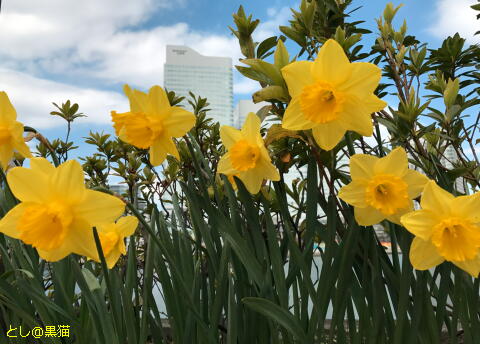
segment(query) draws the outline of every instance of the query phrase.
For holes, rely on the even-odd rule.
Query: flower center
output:
[[[109,232],[105,233],[99,233],[99,236],[101,243],[104,256],[106,256],[110,253],[117,243],[119,239],[119,237],[117,233],[113,232]]]
[[[152,145],[155,135],[154,131],[151,126],[151,122],[147,115],[143,113],[130,113],[124,120],[124,125],[129,143],[139,148],[148,148]]]
[[[463,219],[455,217],[451,217],[442,221],[434,227],[431,239],[432,243],[436,246],[440,254],[446,259],[450,261],[465,261],[475,258],[480,247],[480,228],[477,224],[473,223],[467,219]]]
[[[164,131],[163,121],[157,115],[154,119],[150,118],[150,127],[153,133],[153,140],[154,140],[160,136],[161,136]]]
[[[395,214],[400,209],[408,207],[410,201],[408,195],[408,185],[399,177],[391,175],[376,175],[367,185],[365,197],[366,203],[388,216]]]
[[[10,130],[6,129],[8,128],[0,124],[0,144],[4,144],[9,143],[11,138],[11,134]]]
[[[331,85],[323,81],[319,81],[315,83],[304,87],[300,96],[300,102],[301,108],[307,119],[316,123],[327,123],[336,120],[341,109],[344,98],[340,93],[335,91]]]
[[[229,151],[232,165],[234,169],[241,171],[245,171],[255,167],[258,159],[260,155],[260,150],[258,146],[250,144],[245,140],[240,140],[232,146]]]
[[[26,243],[31,245],[39,249],[47,251],[58,248],[63,242],[73,218],[69,208],[57,202],[53,202],[47,205],[45,204],[36,204],[27,208],[17,223],[17,228],[20,232],[20,239]]]

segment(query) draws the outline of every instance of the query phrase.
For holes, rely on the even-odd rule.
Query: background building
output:
[[[109,185],[110,190],[122,197],[128,197],[128,186],[125,184],[115,184],[113,185]],[[137,190],[137,194],[138,200],[137,199],[138,209],[141,210],[145,210],[146,208],[147,203],[143,197],[143,196],[141,191],[139,187]]]
[[[459,159],[454,147],[452,145],[448,145],[450,146],[447,146],[444,152],[444,157],[440,159],[441,162],[443,166],[450,170],[455,168],[455,164],[457,164],[459,160]],[[462,193],[466,193],[465,181],[464,178],[460,177],[455,180],[454,188],[459,192]]]
[[[233,111],[233,115],[234,121],[233,125],[237,128],[241,128],[243,124],[248,113],[252,112],[256,113],[258,111],[263,107],[270,104],[266,102],[261,102],[256,104],[250,100],[239,100],[235,107]]]
[[[210,57],[204,56],[189,47],[181,46],[167,45],[166,50],[166,61],[164,71],[164,85],[167,90],[172,91],[181,96],[188,96],[189,91],[208,100],[211,110],[207,115],[222,125],[235,125],[233,115],[232,58],[224,57]],[[181,104],[187,108],[191,107],[185,99]]]

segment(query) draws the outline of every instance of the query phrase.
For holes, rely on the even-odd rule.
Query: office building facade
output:
[[[265,106],[270,105],[270,103],[264,102],[255,103],[250,100],[245,100],[243,99],[238,101],[233,111],[233,115],[234,121],[233,125],[237,128],[241,128],[245,121],[246,117],[250,112],[257,113],[261,108]]]
[[[181,46],[167,45],[166,52],[166,62],[164,66],[164,85],[167,90],[173,91],[178,95],[188,97],[189,91],[208,100],[210,110],[207,115],[222,125],[227,125],[234,126],[233,109],[233,97],[232,64],[231,58],[225,57],[216,57],[204,56],[189,47]],[[181,104],[187,109],[191,108],[186,99]]]

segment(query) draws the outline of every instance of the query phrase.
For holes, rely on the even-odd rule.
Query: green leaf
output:
[[[82,268],[81,270],[89,289],[92,292],[96,290],[101,289],[101,287],[98,281],[96,276],[89,270],[85,268]]]
[[[272,80],[272,84],[275,85],[281,86],[285,83],[278,67],[274,65],[259,59],[246,59],[241,61],[241,62],[246,64],[250,66],[254,70],[266,76]]]
[[[278,40],[276,49],[274,55],[274,65],[280,69],[285,66],[289,63],[289,54],[282,40]]]
[[[290,333],[301,343],[307,343],[307,337],[305,333],[299,323],[297,319],[289,312],[281,307],[266,299],[259,298],[253,297],[242,298],[242,302],[250,308],[259,313],[276,322],[286,329]]]
[[[268,87],[263,88],[252,95],[252,98],[254,103],[258,103],[263,101],[276,100],[284,102],[287,102],[289,98],[288,92],[287,91],[284,87],[280,86],[266,86]]]
[[[444,92],[444,102],[446,107],[449,108],[453,105],[457,97],[459,89],[459,79],[457,78],[452,81],[452,79],[448,80],[446,88]]]
[[[282,128],[281,124],[274,124],[268,129],[267,134],[264,140],[266,146],[270,145],[273,142],[282,138],[286,137],[290,137],[302,139],[302,137],[295,131],[289,130]]]
[[[257,48],[257,53],[256,51],[257,58],[261,59],[265,58],[268,52],[274,47],[277,42],[277,36],[273,36],[266,39],[259,44]]]

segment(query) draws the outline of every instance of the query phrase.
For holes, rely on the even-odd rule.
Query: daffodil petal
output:
[[[350,172],[352,179],[361,179],[359,178],[369,179],[373,177],[374,173],[374,167],[379,158],[371,155],[361,154],[356,154],[351,157],[350,162]]]
[[[435,246],[429,241],[423,240],[419,237],[415,237],[412,242],[410,249],[409,255],[410,261],[413,267],[418,270],[427,270],[436,266],[440,264],[444,261],[444,258],[440,256]]]
[[[312,133],[315,140],[320,147],[325,150],[330,150],[334,148],[341,140],[344,136],[346,131],[343,127],[339,122],[334,121],[328,123],[320,124],[316,126],[312,129]]]
[[[72,227],[70,228],[70,232],[64,244],[65,247],[72,252],[81,255],[89,257],[94,254],[98,254],[94,238],[93,232],[93,228],[88,221],[76,221]]]
[[[96,257],[98,262],[98,255],[93,235],[93,229],[87,221],[77,219],[69,229],[69,235],[65,237],[65,240],[60,247],[53,250],[45,250],[37,249],[40,257],[47,261],[54,262],[62,259],[68,255],[74,253],[89,257]]]
[[[370,114],[379,111],[383,109],[387,106],[387,103],[376,96],[377,95],[372,94],[370,95],[365,97],[363,101],[363,104],[366,110],[365,111]]]
[[[429,180],[428,177],[419,172],[414,170],[408,169],[405,174],[403,178],[403,180],[407,183],[408,187],[408,194],[411,199],[418,197],[422,192],[426,184]]]
[[[185,135],[194,127],[196,120],[196,116],[192,113],[186,110],[179,107],[171,107],[170,111],[165,118],[163,123],[166,128],[167,132],[173,137],[180,137]]]
[[[120,134],[125,125],[125,122],[127,118],[130,114],[130,112],[122,113],[118,113],[115,111],[111,111],[111,116],[116,135],[120,137]]]
[[[413,201],[409,201],[409,206],[405,208],[401,209],[398,209],[395,214],[391,215],[386,217],[387,220],[396,224],[401,225],[401,217],[406,214],[413,211],[414,209],[413,205]]]
[[[82,199],[84,195],[85,190],[84,179],[84,173],[82,168],[80,164],[75,160],[69,160],[56,168],[54,172],[50,178],[50,189],[55,190],[58,195],[69,195],[70,197],[74,197],[78,199]]]
[[[19,204],[6,213],[4,217],[0,219],[0,231],[6,235],[13,238],[18,238],[20,233],[17,229],[17,223],[23,214],[25,210],[30,204],[23,202]]]
[[[334,39],[329,39],[323,45],[320,50],[312,68],[313,78],[316,80],[320,80],[329,82],[333,84],[337,84],[347,79],[351,70],[351,65],[342,47]]]
[[[252,170],[251,170],[239,173],[238,179],[239,177],[247,189],[251,194],[257,194],[259,191],[262,185],[263,181],[264,178],[256,173]]]
[[[352,180],[352,182],[347,185],[343,186],[339,191],[338,196],[341,199],[345,202],[356,207],[360,207],[362,208],[367,206],[365,199],[365,192],[367,184],[367,181],[362,179],[363,180]]]
[[[410,232],[416,236],[424,240],[429,240],[431,236],[433,231],[433,227],[438,223],[438,219],[436,215],[433,211],[423,209],[408,213],[402,216],[400,220],[401,224]]]
[[[47,261],[51,262],[55,262],[60,260],[64,258],[73,252],[69,251],[66,247],[60,247],[53,250],[49,250],[49,251],[38,249],[37,250],[38,253],[41,258]]]
[[[354,209],[354,215],[356,220],[359,225],[366,226],[370,226],[378,223],[385,219],[385,215],[384,215],[379,211],[372,207],[369,206],[364,208],[356,207]]]
[[[149,150],[150,156],[150,162],[153,166],[157,166],[161,165],[164,160],[166,159],[167,153],[160,141],[161,140],[155,140]]]
[[[365,106],[358,98],[354,97],[350,97],[343,106],[343,110],[340,114],[339,120],[341,121],[344,128],[348,130],[354,131],[364,136],[371,136],[373,133],[373,125],[371,116],[371,112],[365,111]]]
[[[28,146],[26,144],[23,140],[18,141],[14,143],[14,148],[25,158],[29,158],[33,157]]]
[[[217,168],[217,172],[226,175],[226,176],[231,175],[238,174],[238,172],[240,172],[233,168],[233,167],[231,163],[230,155],[231,154],[227,153],[226,154],[222,156],[218,164]]]
[[[7,95],[4,91],[0,91],[0,121],[8,121],[8,122],[17,120],[16,119],[16,112]]]
[[[149,91],[148,96],[149,113],[162,114],[170,108],[170,104],[167,96],[165,92],[160,86],[156,85],[151,87]]]
[[[147,110],[144,104],[146,103],[142,104],[141,99],[140,99],[136,96],[134,92],[128,85],[124,85],[124,92],[127,96],[129,100],[131,112],[140,112],[144,113],[148,111]],[[146,99],[146,98],[147,97],[143,98]]]
[[[126,237],[132,235],[135,231],[138,225],[138,219],[134,216],[126,216],[121,218],[117,221],[118,229],[118,234],[122,237]]]
[[[378,85],[381,78],[381,69],[377,66],[371,63],[360,62],[356,62],[351,64],[349,77],[339,86],[339,90],[347,93],[366,96],[374,92]]]
[[[23,142],[23,138],[24,128],[23,124],[17,121],[10,122],[9,129],[14,140],[20,140],[20,138]]]
[[[46,174],[34,169],[30,169],[22,167],[15,167],[8,172],[7,176],[7,180],[10,188],[15,197],[24,202],[36,202],[40,203],[46,201],[49,193],[48,180]]]
[[[376,162],[374,170],[376,174],[387,174],[396,176],[402,178],[407,171],[408,167],[408,161],[406,153],[404,149],[400,147],[398,147],[393,150],[386,156],[381,158]]]
[[[246,140],[254,144],[258,144],[258,138],[260,134],[260,129],[261,123],[260,119],[255,113],[251,112],[247,115],[245,122],[242,127],[241,132],[241,133]]]
[[[456,266],[469,273],[472,277],[477,278],[480,272],[480,257],[478,256],[474,259],[461,262],[456,261],[452,261],[452,263],[456,265]]]
[[[476,194],[465,196],[460,196],[455,198],[452,202],[452,209],[454,209],[457,216],[466,218],[470,218],[472,221],[477,223],[480,222],[480,212],[479,214],[480,206],[480,193],[474,193]]]
[[[120,257],[120,253],[116,250],[112,250],[112,252],[108,255],[105,257],[108,269],[112,269],[115,265]]]
[[[53,174],[55,170],[55,166],[50,163],[47,159],[41,157],[38,157],[30,159],[30,165],[31,169],[44,174],[48,176]]]
[[[282,68],[281,72],[287,84],[289,93],[292,98],[300,95],[304,87],[305,86],[313,83],[312,70],[313,62],[309,61],[298,61],[289,64]]]
[[[237,141],[241,140],[243,136],[242,135],[240,131],[241,130],[236,129],[233,127],[225,125],[222,125],[220,129],[220,136],[223,144],[226,148],[227,150],[234,145]]]
[[[268,160],[260,159],[257,164],[255,168],[255,173],[259,175],[259,176],[263,176],[263,179],[272,180],[272,181],[276,181],[280,180],[280,176],[278,171],[274,165],[269,161]]]
[[[5,143],[1,145],[0,146],[0,164],[3,169],[6,169],[9,163],[13,156],[13,145],[10,143]]]
[[[74,213],[80,218],[87,220],[92,227],[107,223],[113,222],[124,212],[125,206],[124,202],[114,196],[97,191],[87,189],[83,202],[74,206]]]
[[[179,160],[180,158],[178,151],[174,142],[172,138],[164,137],[166,136],[162,136],[158,138],[157,139],[159,147],[162,151],[165,151],[173,156],[177,159]]]
[[[438,214],[442,214],[446,215],[451,213],[451,204],[454,198],[454,196],[441,188],[433,181],[429,181],[425,186],[422,196],[421,201],[421,205],[422,209],[430,209]]]
[[[300,97],[294,97],[290,102],[287,107],[284,114],[282,122],[282,126],[284,129],[295,130],[307,130],[313,128],[318,124],[307,120],[302,110],[300,102]]]

